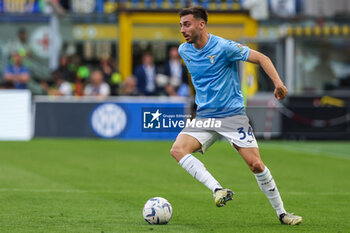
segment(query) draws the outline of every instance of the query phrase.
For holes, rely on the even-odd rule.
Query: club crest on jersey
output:
[[[209,55],[207,56],[210,60],[211,64],[215,63],[214,62],[214,58],[218,55],[213,55],[211,56]]]

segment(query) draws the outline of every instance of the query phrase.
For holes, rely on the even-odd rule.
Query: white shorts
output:
[[[235,149],[234,145],[239,147],[248,148],[253,147],[258,148],[258,145],[252,130],[252,127],[250,126],[248,117],[245,115],[236,115],[231,117],[221,118],[204,118],[196,119],[197,123],[183,129],[179,134],[184,134],[189,135],[197,139],[201,144],[201,149],[194,152],[199,152],[203,153],[218,139],[222,136],[226,138]],[[209,126],[211,127],[203,127],[203,125]],[[198,121],[203,121],[199,124]]]

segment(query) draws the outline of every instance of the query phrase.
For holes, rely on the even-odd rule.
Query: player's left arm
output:
[[[276,98],[276,99],[281,100],[285,98],[288,93],[287,89],[280,78],[274,66],[269,57],[259,52],[252,49],[251,50],[249,56],[247,61],[248,61],[252,63],[259,64],[270,78],[273,82],[275,87],[274,94]]]

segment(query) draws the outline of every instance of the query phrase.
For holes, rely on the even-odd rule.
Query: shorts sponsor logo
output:
[[[100,105],[92,112],[90,121],[91,123],[91,127],[95,134],[101,137],[108,138],[112,138],[117,136],[121,134],[125,128],[127,124],[127,117],[125,111],[119,106],[115,104],[107,103],[109,104],[104,104]]]

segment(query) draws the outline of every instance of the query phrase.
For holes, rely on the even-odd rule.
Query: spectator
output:
[[[7,51],[9,55],[11,55],[15,53],[17,53],[23,57],[27,57],[30,56],[31,52],[31,50],[30,46],[28,42],[28,37],[26,29],[22,28],[21,27],[18,31],[17,36],[15,39],[10,41],[7,46]]]
[[[169,61],[165,64],[164,69],[164,74],[170,77],[169,83],[165,88],[167,94],[171,96],[189,96],[188,77],[188,73],[186,68],[183,64],[180,57],[178,52],[178,48],[175,46],[170,48],[169,53]]]
[[[104,81],[108,83],[109,83],[113,72],[113,69],[111,64],[110,59],[108,55],[103,55],[100,60],[100,68],[102,72],[104,77]]]
[[[111,58],[108,56],[103,56],[100,61],[100,68],[102,72],[104,77],[104,81],[110,85],[111,91],[111,95],[118,95],[119,85],[121,83],[122,79],[120,74],[117,70],[116,67],[116,61],[115,61]]]
[[[91,74],[90,79],[90,83],[85,87],[84,91],[84,95],[89,96],[93,96],[106,97],[110,95],[110,89],[109,85],[105,82],[104,83],[103,74],[100,70],[94,70]]]
[[[54,86],[51,88],[45,83],[44,82],[42,86],[44,90],[46,90],[49,95],[60,96],[71,96],[72,94],[72,89],[71,84],[67,81],[65,79],[64,75],[58,70],[57,70],[52,73],[52,78],[54,82]]]
[[[29,70],[27,67],[22,64],[22,58],[18,53],[14,53],[12,56],[12,64],[8,65],[5,70],[4,75],[5,82],[13,83],[14,88],[17,89],[26,89],[28,83],[30,79],[30,75]]]
[[[70,70],[69,67],[69,57],[65,55],[62,55],[60,58],[59,66],[57,70],[58,71],[60,72],[66,82],[67,81],[73,83],[75,82],[75,73]]]
[[[75,86],[74,91],[76,96],[82,96],[84,93],[84,87],[90,75],[90,69],[86,66],[82,64],[81,58],[77,55],[74,56],[73,55],[69,64],[68,69],[73,73],[75,77],[74,84]]]
[[[129,96],[135,96],[139,95],[138,93],[137,86],[137,82],[135,77],[134,76],[130,76],[122,83],[120,91],[120,95]]]
[[[149,96],[153,95],[157,95],[159,90],[156,84],[156,78],[157,70],[155,64],[154,66],[153,55],[149,52],[147,52],[143,54],[142,59],[142,64],[136,67],[134,74],[136,78],[138,91],[140,95],[145,95]]]

